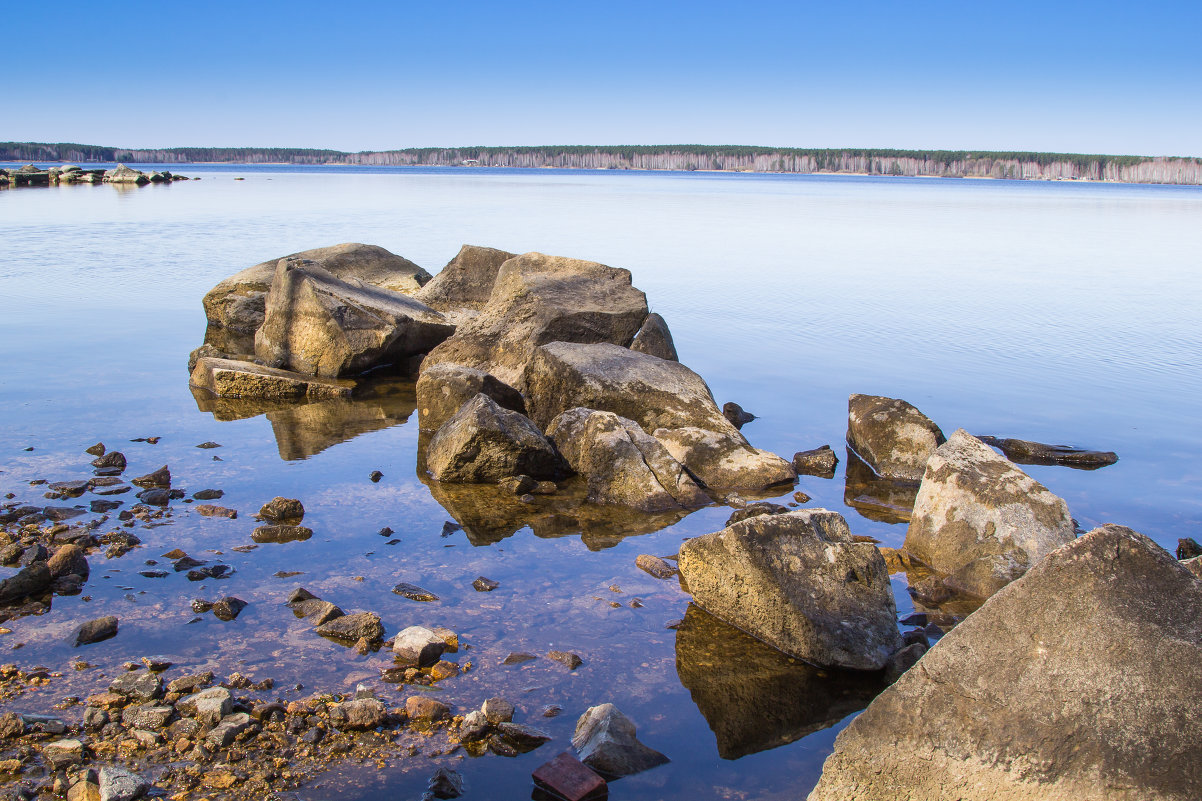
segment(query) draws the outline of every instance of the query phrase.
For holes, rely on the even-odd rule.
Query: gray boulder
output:
[[[646,746],[636,738],[636,726],[611,703],[590,707],[578,720],[572,739],[572,743],[583,763],[604,776],[611,778],[630,775],[644,771],[670,761],[665,755]]]
[[[885,562],[873,544],[854,542],[843,517],[826,509],[801,509],[786,514],[764,515],[744,520],[722,530],[687,541],[680,548],[678,566],[696,604],[718,618],[790,655],[817,665],[879,671],[903,644],[896,623],[896,608]]]
[[[105,171],[103,178],[103,182],[108,183],[144,185],[149,182],[149,178],[142,172],[129,167],[123,164],[118,164],[115,168]]]
[[[945,584],[957,591],[984,599],[1022,574],[1051,551],[1074,539],[1074,526],[1066,502],[961,428],[930,457],[915,503],[903,549],[947,577]]]
[[[671,333],[664,318],[657,313],[652,312],[648,314],[639,330],[630,345],[630,349],[642,353],[673,361],[678,361],[678,356]]]
[[[446,266],[415,294],[416,299],[445,314],[461,314],[465,311],[478,312],[489,300],[501,266],[516,254],[491,248],[469,245],[463,245],[459,252]]]
[[[478,394],[485,394],[503,408],[525,414],[526,410],[523,398],[516,390],[482,370],[454,364],[440,364],[423,370],[416,384],[416,398],[420,429],[424,431],[436,431],[468,402]]]
[[[455,330],[439,313],[408,296],[368,284],[357,278],[340,279],[315,262],[298,259],[280,260],[267,296],[264,320],[255,335],[255,355],[270,366],[327,378],[356,375],[377,365],[395,363],[410,356],[427,352]]]
[[[502,408],[488,396],[479,393],[441,427],[429,443],[426,460],[430,475],[438,481],[468,483],[493,483],[509,476],[527,475],[537,479],[558,479],[567,473],[567,466],[555,447],[529,419],[518,413]]]
[[[208,357],[200,357],[191,372],[190,384],[216,397],[229,398],[255,398],[289,400],[296,399],[316,400],[351,396],[354,386],[351,381],[300,375],[294,372],[267,367],[250,362]]]
[[[338,279],[355,278],[372,285],[394,292],[413,294],[431,279],[429,273],[415,264],[380,247],[355,243],[343,244],[309,250],[269,260],[246,269],[218,283],[202,300],[210,327],[229,330],[244,336],[252,336],[263,322],[266,298],[280,260],[294,258],[314,261]]]
[[[945,439],[939,427],[907,401],[877,396],[853,394],[849,397],[847,443],[882,478],[920,482],[926,462],[930,455]]]
[[[795,474],[790,464],[779,456],[753,448],[740,432],[723,416],[703,378],[683,365],[611,344],[582,344],[556,342],[537,348],[526,374],[528,405],[532,419],[541,426],[547,426],[561,413],[577,406],[609,412],[634,421],[663,444],[670,454],[708,487],[751,491],[794,480]]]
[[[648,511],[701,507],[712,501],[678,461],[672,457],[660,442],[646,433],[636,422],[612,413],[577,407],[566,411],[556,417],[547,431],[572,469],[587,478],[589,502],[621,505]]]
[[[426,667],[434,665],[446,650],[447,646],[443,638],[429,628],[415,625],[407,628],[397,634],[393,643],[393,652],[397,661],[404,665]]]
[[[507,260],[499,268],[490,298],[476,317],[461,323],[454,335],[430,352],[423,364],[423,369],[439,364],[452,363],[481,369],[524,392],[521,380],[537,346],[556,341],[588,343],[609,342],[625,347],[631,343],[648,314],[645,295],[631,285],[631,274],[627,270],[611,268],[597,263],[530,252]]]
[[[100,801],[130,801],[144,794],[149,788],[149,784],[140,775],[120,767],[107,765],[100,768],[98,779]]]
[[[810,801],[945,799],[1072,801],[1185,801],[1202,795],[1202,585],[1151,540],[1122,526],[1106,525],[1057,550],[997,594],[944,637],[840,734]]]

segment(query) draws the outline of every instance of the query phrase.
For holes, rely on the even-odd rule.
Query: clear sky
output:
[[[0,57],[5,112],[0,116],[0,140],[71,142],[127,147],[216,146],[284,146],[366,150],[448,145],[700,143],[812,147],[873,147],[1024,150],[1202,156],[1202,0],[950,2],[641,2],[426,2],[361,0],[268,2],[245,0],[31,3],[0,3],[5,40]]]

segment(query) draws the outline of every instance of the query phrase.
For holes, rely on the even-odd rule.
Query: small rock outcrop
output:
[[[930,457],[916,501],[904,545],[906,551],[934,569],[948,575],[944,582],[955,591],[986,598],[1025,572],[1048,553],[1074,539],[1074,526],[1066,502],[961,428]]]
[[[829,445],[824,445],[817,448],[795,453],[792,462],[794,468],[798,475],[811,475],[824,478],[833,478],[839,459]]]
[[[1053,552],[948,633],[840,734],[809,801],[945,799],[1072,801],[1182,801],[1202,797],[1202,585],[1149,538],[1121,526],[1106,525]]]
[[[873,544],[854,542],[843,517],[826,509],[803,509],[783,514],[763,515],[744,520],[722,530],[684,542],[680,550],[678,567],[695,601],[702,609],[785,653],[817,665],[873,670],[882,669],[903,643],[896,624],[896,608],[885,562]]]
[[[315,262],[298,259],[280,260],[266,298],[264,321],[255,334],[255,355],[270,366],[325,378],[353,376],[378,365],[393,363],[428,351],[455,331],[442,315],[408,296],[372,285],[355,278],[340,279]]]
[[[468,402],[478,394],[486,395],[502,407],[522,414],[527,413],[521,393],[482,370],[454,364],[439,364],[423,370],[416,384],[416,394],[419,428],[424,431],[436,431]]]
[[[558,415],[546,431],[573,470],[587,478],[589,491],[588,500],[597,503],[622,505],[648,511],[699,507],[711,503],[710,499],[679,462],[672,457],[660,442],[645,432],[636,422],[612,413],[577,407]]]
[[[878,396],[852,394],[849,398],[847,441],[850,447],[880,476],[886,479],[917,482],[921,480],[927,460],[933,451],[945,441],[942,431],[925,415],[906,401]]]
[[[648,314],[639,330],[630,345],[631,350],[671,361],[679,361],[678,356],[671,333],[664,318],[658,314],[653,312]]]
[[[1060,465],[1087,470],[1092,470],[1111,465],[1118,461],[1117,453],[1107,451],[1094,451],[1068,446],[1052,445],[1031,441],[1009,438],[1000,438],[992,436],[980,436],[979,439],[986,444],[1000,449],[1010,461],[1020,464],[1047,465]]]
[[[197,361],[190,378],[191,385],[218,397],[245,398],[321,400],[331,398],[350,397],[355,386],[351,381],[304,376],[294,372],[262,366],[251,362],[202,356]]]
[[[588,709],[578,720],[571,742],[579,754],[581,762],[605,777],[614,778],[635,774],[668,762],[669,758],[637,740],[635,724],[610,702]]]
[[[441,427],[429,443],[426,459],[430,475],[438,481],[466,483],[493,483],[510,476],[527,475],[537,479],[556,479],[568,474],[567,466],[555,447],[531,421],[523,415],[503,408],[486,395],[478,394]]]
[[[464,245],[456,256],[424,286],[414,295],[421,302],[445,314],[462,314],[465,310],[472,313],[480,311],[489,300],[501,266],[517,254],[482,246]]]

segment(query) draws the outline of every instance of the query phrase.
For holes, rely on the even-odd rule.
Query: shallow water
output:
[[[299,250],[353,240],[381,245],[435,272],[464,243],[573,256],[625,268],[671,326],[682,361],[706,377],[718,401],[734,400],[761,417],[743,429],[753,444],[785,455],[828,442],[842,455],[834,480],[802,477],[798,488],[847,516],[853,531],[900,546],[906,526],[865,517],[844,502],[846,395],[861,392],[907,398],[944,427],[1119,452],[1118,464],[1094,472],[1035,466],[1023,468],[1067,501],[1082,527],[1121,522],[1172,548],[1178,537],[1202,535],[1199,423],[1202,190],[1184,187],[716,174],[194,166],[177,170],[204,180],[136,189],[77,186],[0,191],[0,410],[0,493],[47,504],[29,480],[90,477],[85,448],[99,440],[128,455],[130,477],[169,463],[178,488],[223,488],[238,520],[204,518],[177,502],[169,525],[132,529],[145,544],[122,558],[91,557],[92,577],[81,596],[56,598],[46,615],[9,621],[0,649],[25,644],[3,660],[62,669],[76,655],[95,665],[5,708],[45,711],[64,695],[89,693],[125,660],[160,653],[185,668],[272,678],[285,699],[369,683],[391,704],[415,690],[378,681],[384,655],[361,656],[317,636],[280,603],[298,584],[350,611],[375,610],[391,634],[414,623],[449,626],[467,646],[456,657],[473,668],[432,690],[462,712],[499,693],[519,705],[518,720],[546,729],[556,741],[518,759],[438,757],[467,775],[470,797],[526,797],[531,769],[567,746],[576,717],[588,706],[611,700],[637,723],[640,739],[671,757],[671,764],[614,784],[612,798],[798,798],[815,782],[836,732],[876,690],[795,664],[692,610],[677,583],[658,581],[633,567],[638,553],[673,555],[684,538],[719,529],[731,510],[712,506],[681,519],[614,519],[560,499],[522,507],[427,486],[417,475],[418,438],[411,386],[387,381],[361,402],[266,408],[199,405],[187,387],[186,356],[204,337],[201,297],[218,280],[250,264]],[[314,799],[419,796],[432,763],[403,758],[383,771],[342,765],[301,793]],[[252,513],[275,494],[303,499],[313,539],[251,549]],[[231,578],[194,584],[180,574],[150,580],[137,573],[173,547],[236,568]],[[118,614],[118,637],[72,652],[61,641],[81,618]],[[236,621],[193,620],[189,600],[231,594],[251,603]],[[575,650],[585,661],[575,672],[544,659],[504,668],[508,652]],[[422,585],[442,600],[421,605],[390,592],[399,580]],[[903,575],[893,577],[900,611],[910,608]],[[478,574],[501,582],[491,594],[471,589]],[[468,529],[443,536],[444,522],[458,518]],[[539,715],[551,703],[564,707],[556,719]],[[162,436],[156,446],[127,440]],[[392,527],[396,544],[375,532]]]

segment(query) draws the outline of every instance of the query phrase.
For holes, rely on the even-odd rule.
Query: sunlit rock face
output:
[[[915,407],[903,400],[869,395],[853,394],[849,397],[847,443],[881,477],[894,480],[920,481],[929,455],[946,440],[939,427]]]

